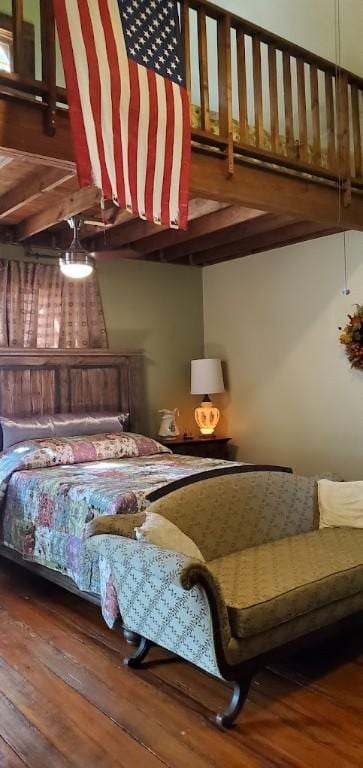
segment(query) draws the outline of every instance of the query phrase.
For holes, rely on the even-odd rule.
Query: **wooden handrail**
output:
[[[361,187],[363,172],[363,152],[360,114],[363,107],[363,79],[325,59],[221,8],[206,0],[179,0],[184,49],[187,88],[191,93],[198,85],[192,76],[199,72],[199,124],[195,127],[195,115],[192,109],[192,139],[196,148],[203,146],[203,151],[217,151],[227,159],[226,174],[232,176],[234,160],[249,162],[249,158],[278,167],[286,172],[308,173],[326,181],[342,184],[347,181]],[[31,79],[24,70],[23,21],[23,0],[12,0],[14,48],[14,73],[0,72],[0,87],[15,91],[22,98],[40,97],[44,106],[44,129],[49,136],[56,131],[56,104],[67,104],[66,89],[56,85],[56,41],[52,0],[40,0],[42,80]],[[219,77],[211,74],[216,63]]]
[[[337,67],[336,64],[308,50],[303,47],[277,35],[247,20],[243,19],[234,13],[217,6],[208,0],[189,0],[189,7],[195,10],[203,7],[208,16],[216,20],[222,15],[229,16],[231,27],[236,28],[243,27],[245,33],[252,37],[256,36],[260,38],[261,42],[267,45],[271,44],[280,51],[287,51],[291,56],[302,58],[307,64],[315,64],[319,69],[335,73]],[[340,66],[340,71],[348,76],[348,83],[354,82],[363,89],[363,78]]]

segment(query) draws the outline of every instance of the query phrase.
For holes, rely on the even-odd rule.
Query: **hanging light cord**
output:
[[[341,15],[340,0],[334,0],[335,24],[335,72],[337,93],[338,107],[341,97]],[[342,185],[341,158],[339,144],[337,148],[338,152],[338,224],[341,225],[342,221]],[[348,287],[348,273],[347,256],[346,233],[344,230],[343,235],[344,274],[344,287],[342,290],[342,294],[346,296],[350,295],[350,290]]]
[[[343,238],[344,260],[344,287],[341,294],[346,295],[346,296],[350,294],[350,289],[348,288],[347,261],[346,237],[346,233],[344,230],[343,234]]]

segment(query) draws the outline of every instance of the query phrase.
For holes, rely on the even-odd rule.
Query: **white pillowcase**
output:
[[[197,545],[173,523],[161,515],[156,513],[147,511],[145,520],[141,527],[135,527],[135,532],[137,540],[145,540],[162,548],[175,551],[193,559],[197,559],[206,562]]]
[[[319,528],[332,527],[343,527],[363,528],[363,481],[345,482],[335,482],[325,479],[318,481],[318,490],[320,521]]]

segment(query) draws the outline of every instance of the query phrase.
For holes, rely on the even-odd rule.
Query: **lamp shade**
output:
[[[219,393],[224,391],[224,385],[221,361],[220,359],[205,358],[205,359],[191,360],[191,394],[199,395]]]

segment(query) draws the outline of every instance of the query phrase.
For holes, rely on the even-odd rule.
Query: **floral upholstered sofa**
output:
[[[290,646],[299,638],[312,635],[353,613],[363,611],[363,529],[327,528],[319,530],[317,480],[279,472],[252,471],[246,474],[228,475],[200,481],[175,491],[153,503],[149,508],[173,522],[198,545],[204,560],[194,559],[134,538],[133,531],[137,515],[122,521],[124,535],[96,535],[85,543],[85,567],[107,567],[115,585],[120,612],[124,623],[141,637],[138,652],[126,661],[132,667],[144,660],[151,643],[155,643],[175,653],[211,674],[234,683],[233,694],[228,710],[217,717],[217,724],[229,726],[243,705],[252,678],[258,667],[268,661],[271,651]]]

